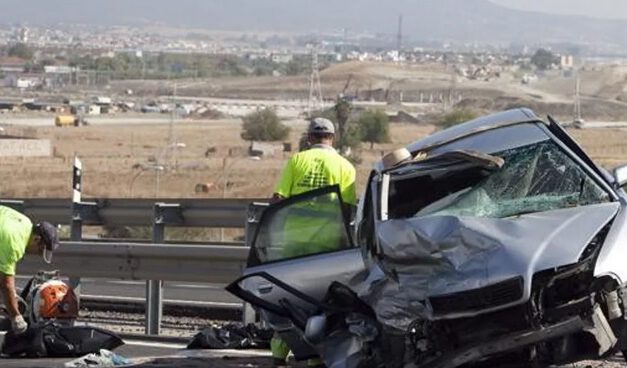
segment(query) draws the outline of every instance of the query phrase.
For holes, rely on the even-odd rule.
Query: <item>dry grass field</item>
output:
[[[266,197],[272,193],[273,186],[289,153],[283,153],[279,143],[274,156],[255,161],[249,158],[247,152],[248,144],[239,137],[241,129],[239,120],[221,120],[201,123],[183,121],[175,123],[172,132],[175,142],[184,143],[185,147],[168,149],[169,125],[88,126],[75,128],[39,127],[9,127],[5,133],[51,139],[54,153],[50,158],[0,158],[0,174],[4,179],[0,188],[0,198],[35,197],[69,197],[71,192],[72,159],[75,154],[82,159],[84,167],[83,187],[85,196],[93,197],[180,198],[223,197]],[[596,161],[609,169],[627,160],[627,130],[574,130],[570,131]],[[358,182],[361,189],[373,163],[384,153],[436,131],[436,127],[428,125],[392,124],[392,143],[376,146],[371,151],[366,143],[361,151],[362,163],[357,166],[359,175]],[[295,148],[304,124],[293,124],[290,139]],[[197,193],[194,188],[200,183],[208,184],[209,191]],[[166,168],[163,172],[149,168],[158,164]]]
[[[50,158],[0,158],[0,174],[4,179],[0,189],[0,197],[5,198],[34,197],[69,197],[71,192],[72,159],[75,154],[82,159],[84,168],[83,186],[85,195],[91,197],[182,198],[221,197],[266,197],[272,193],[273,186],[289,153],[282,153],[278,143],[275,156],[255,161],[249,158],[247,152],[248,144],[239,137],[241,129],[239,120],[222,120],[210,122],[176,122],[172,130],[175,143],[185,143],[185,148],[168,148],[169,125],[90,126],[74,128],[43,127],[39,128],[9,127],[7,133],[51,139],[54,153]],[[596,160],[607,169],[627,161],[627,130],[574,130],[570,132]],[[372,151],[366,143],[361,151],[362,163],[357,166],[359,175],[358,182],[361,189],[373,163],[380,158],[381,154],[431,133],[438,128],[429,125],[392,124],[392,143],[376,145]],[[290,140],[296,148],[298,137],[304,128],[304,124],[293,124]],[[197,193],[194,188],[200,183],[208,184],[209,191]],[[156,171],[149,166],[164,165],[165,171]]]
[[[7,127],[7,134],[25,135],[51,139],[54,153],[50,158],[0,158],[0,174],[5,179],[0,189],[0,198],[33,197],[69,197],[71,192],[72,160],[75,154],[83,161],[83,181],[84,195],[91,197],[182,198],[219,197],[266,197],[272,193],[273,186],[289,154],[281,152],[281,146],[278,142],[275,156],[255,161],[247,157],[248,143],[240,138],[241,127],[239,120],[222,120],[210,122],[176,122],[173,128],[174,141],[185,144],[184,148],[168,149],[169,125],[88,126],[77,128],[43,127],[39,128]],[[392,132],[393,143],[375,146],[374,150],[366,150],[362,152],[363,163],[357,167],[362,183],[373,162],[379,158],[382,152],[407,143],[432,132],[434,126],[394,125]],[[290,139],[295,148],[305,124],[293,124]],[[206,183],[211,188],[205,193],[196,193],[195,188],[198,183]],[[158,172],[147,167],[153,164],[166,165],[166,170]],[[214,152],[206,153],[211,148]]]

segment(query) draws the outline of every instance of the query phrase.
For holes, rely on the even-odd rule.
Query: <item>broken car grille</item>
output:
[[[523,295],[523,290],[524,282],[522,277],[516,277],[494,284],[481,288],[445,295],[430,298],[429,300],[436,315],[474,311],[500,306],[520,300]]]

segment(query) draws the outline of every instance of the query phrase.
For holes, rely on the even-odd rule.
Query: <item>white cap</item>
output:
[[[405,148],[400,148],[390,153],[385,155],[382,159],[384,169],[388,169],[393,167],[412,158],[411,153]]]
[[[335,134],[335,128],[333,123],[329,119],[318,117],[311,120],[308,130],[308,134]]]

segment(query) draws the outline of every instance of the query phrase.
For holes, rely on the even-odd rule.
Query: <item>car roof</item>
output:
[[[497,113],[481,117],[438,132],[414,142],[406,147],[412,153],[424,150],[428,150],[445,144],[489,130],[496,128],[531,122],[539,122],[544,123],[532,110],[525,108],[518,108]]]

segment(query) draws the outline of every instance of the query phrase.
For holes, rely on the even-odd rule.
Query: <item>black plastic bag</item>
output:
[[[120,337],[113,333],[103,329],[85,326],[73,327],[60,325],[54,322],[49,321],[44,323],[31,325],[26,332],[19,334],[9,331],[6,335],[1,350],[2,354],[12,357],[24,356],[29,357],[72,357],[85,355],[91,353],[97,353],[101,349],[113,350],[124,343]]]
[[[2,345],[1,354],[13,357],[23,356],[30,357],[43,357],[47,356],[47,352],[43,337],[43,326],[30,326],[24,333],[16,334],[11,330],[6,333],[4,341]]]
[[[220,327],[213,326],[204,329],[195,335],[190,343],[188,344],[187,349],[268,349],[270,346],[270,341],[274,332],[270,329],[263,329],[259,328],[253,324],[244,325],[240,323],[231,323]]]

